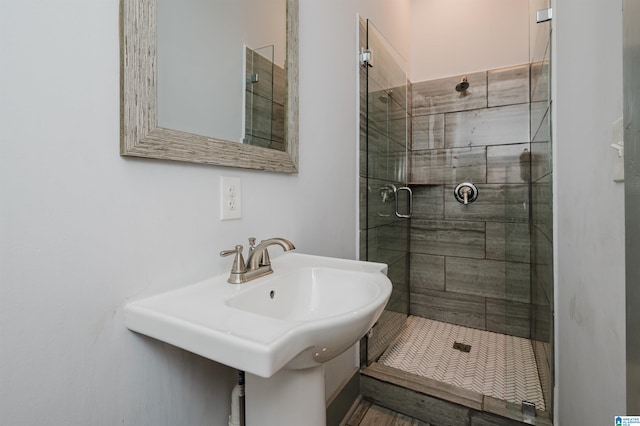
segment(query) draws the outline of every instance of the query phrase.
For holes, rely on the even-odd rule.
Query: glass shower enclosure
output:
[[[550,0],[533,0],[529,3],[530,29],[529,62],[502,69],[490,69],[470,74],[471,96],[466,98],[455,89],[461,75],[426,81],[408,81],[403,60],[372,23],[363,19],[360,24],[360,259],[389,264],[389,276],[394,286],[390,302],[377,323],[361,343],[361,367],[373,363],[401,333],[410,316],[505,336],[527,348],[525,356],[518,356],[515,345],[495,347],[492,352],[501,359],[499,377],[509,377],[510,384],[525,361],[528,376],[525,388],[541,388],[535,399],[536,408],[550,413],[553,399],[553,260],[551,136],[551,22],[536,23],[536,11],[550,7]],[[454,187],[463,182],[477,183],[479,199],[468,207],[454,199]],[[424,121],[441,123],[442,133],[439,145],[411,138],[412,129],[425,140]],[[415,214],[411,224],[409,219],[410,193],[402,189],[408,183],[415,192]],[[522,398],[518,392],[511,402],[533,402],[528,394]]]
[[[388,275],[394,285],[391,298],[381,317],[361,343],[361,365],[367,365],[378,357],[398,334],[405,324],[409,309],[409,224],[411,193],[407,186],[407,146],[409,131],[409,90],[404,61],[369,20],[360,20],[360,117],[360,259],[389,264]]]

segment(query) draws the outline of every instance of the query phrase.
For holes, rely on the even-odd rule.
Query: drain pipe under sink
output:
[[[232,391],[231,398],[231,413],[228,424],[230,426],[245,426],[245,391],[244,387],[245,381],[245,372],[238,370],[238,380]]]

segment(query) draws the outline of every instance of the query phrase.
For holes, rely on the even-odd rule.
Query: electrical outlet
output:
[[[242,204],[241,183],[241,179],[238,177],[221,177],[221,186],[220,190],[221,198],[220,202],[221,208],[221,220],[227,220],[240,219],[242,216]]]

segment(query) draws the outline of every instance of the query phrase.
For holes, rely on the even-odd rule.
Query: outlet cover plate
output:
[[[242,216],[242,202],[241,179],[238,177],[221,177],[220,194],[221,216],[221,220],[227,220],[240,219]]]

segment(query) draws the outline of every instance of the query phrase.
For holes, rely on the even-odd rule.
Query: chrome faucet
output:
[[[273,272],[267,248],[272,245],[279,245],[286,251],[296,249],[292,242],[283,238],[273,238],[261,241],[262,242],[255,247],[255,238],[250,238],[249,241],[250,246],[248,258],[245,264],[243,253],[243,245],[237,245],[234,249],[221,251],[219,255],[224,256],[235,254],[235,257],[230,275],[227,281],[232,284],[240,284],[264,276]]]

